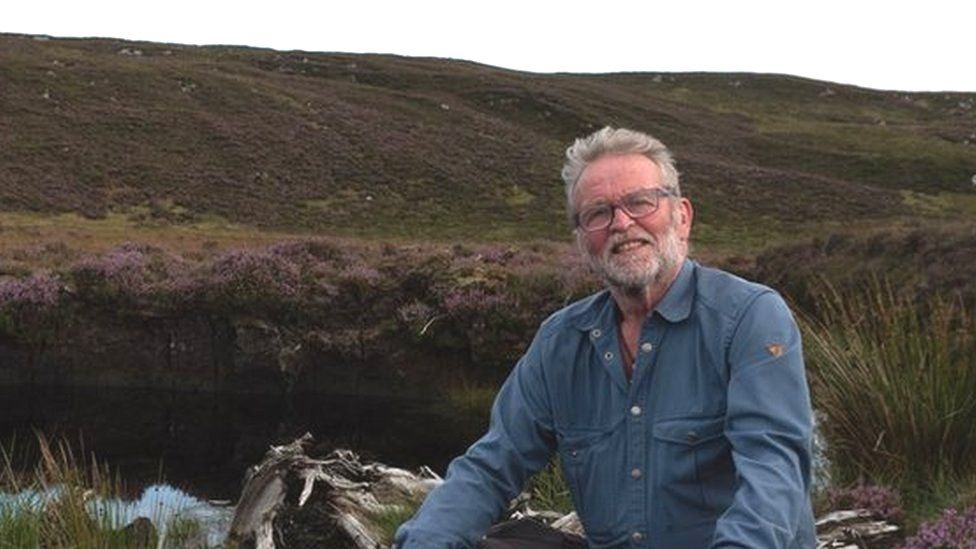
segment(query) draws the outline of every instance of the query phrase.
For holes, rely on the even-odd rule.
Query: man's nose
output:
[[[613,206],[612,213],[612,217],[610,227],[610,231],[624,231],[635,223],[632,217],[625,212],[621,206]]]

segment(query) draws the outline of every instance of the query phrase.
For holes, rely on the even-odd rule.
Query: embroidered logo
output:
[[[779,357],[783,355],[784,351],[784,346],[779,343],[771,343],[766,346],[766,350],[774,357]]]

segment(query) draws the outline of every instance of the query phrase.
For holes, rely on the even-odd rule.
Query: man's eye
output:
[[[600,222],[608,216],[609,208],[606,206],[598,206],[585,210],[581,215],[581,219],[584,224],[588,225],[595,222]]]
[[[628,200],[625,205],[630,212],[641,213],[655,208],[656,202],[653,198],[644,196],[646,197],[634,197]]]

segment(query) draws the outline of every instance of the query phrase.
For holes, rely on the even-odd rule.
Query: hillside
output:
[[[675,150],[687,194],[696,202],[700,245],[756,249],[790,235],[819,233],[825,229],[976,216],[976,94],[882,92],[787,76],[746,74],[531,74],[451,60],[388,56],[274,51],[239,47],[200,47],[95,39],[60,39],[0,34],[0,221],[9,228],[46,214],[73,213],[95,224],[109,221],[123,233],[127,227],[237,224],[253,230],[404,238],[565,239],[567,230],[559,171],[563,150],[572,139],[606,124],[634,127],[657,135]]]

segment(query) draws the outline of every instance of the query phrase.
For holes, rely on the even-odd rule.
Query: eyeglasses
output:
[[[636,191],[625,196],[615,203],[600,203],[587,207],[576,214],[575,219],[577,227],[587,232],[593,232],[605,229],[611,225],[617,208],[622,210],[633,219],[649,216],[658,210],[661,198],[677,196],[673,190],[661,188],[649,188]]]

